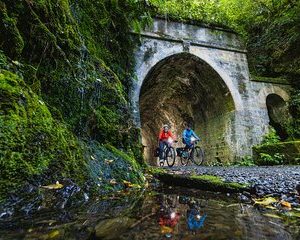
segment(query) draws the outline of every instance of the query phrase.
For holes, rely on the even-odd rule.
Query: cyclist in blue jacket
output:
[[[188,123],[186,126],[186,128],[183,132],[182,136],[183,140],[183,143],[186,144],[185,148],[190,148],[192,147],[194,142],[192,138],[196,138],[194,139],[200,141],[200,139],[195,133],[192,129],[192,124]]]

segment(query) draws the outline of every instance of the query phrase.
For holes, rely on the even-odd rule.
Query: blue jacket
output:
[[[195,210],[196,209],[191,209],[193,210],[188,211],[187,223],[189,230],[196,230],[201,228],[202,226],[203,228],[204,222],[205,220],[207,215],[206,214],[202,215],[200,219],[196,219],[195,216],[198,214],[200,214],[199,211]]]
[[[200,140],[200,139],[191,128],[190,130],[186,129],[185,129],[183,132],[182,136],[184,144],[190,144],[191,142],[191,138],[192,136],[199,140]]]

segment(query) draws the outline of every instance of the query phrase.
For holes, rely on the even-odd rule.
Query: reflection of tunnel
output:
[[[140,95],[140,108],[143,144],[147,146],[145,156],[147,161],[154,164],[154,159],[150,158],[152,153],[157,144],[157,136],[162,124],[167,123],[172,126],[172,130],[177,136],[181,134],[186,121],[192,122],[197,133],[202,138],[208,160],[222,160],[230,153],[230,149],[225,139],[231,117],[234,113],[234,103],[228,88],[222,79],[213,68],[202,60],[195,56],[187,53],[182,53],[166,58],[154,66],[148,74],[143,83]]]
[[[275,94],[270,94],[267,96],[266,103],[267,107],[270,121],[269,123],[276,131],[281,139],[282,140],[283,140],[287,139],[288,135],[286,131],[283,126],[286,120],[288,120],[289,116],[288,106],[284,100],[279,95]]]

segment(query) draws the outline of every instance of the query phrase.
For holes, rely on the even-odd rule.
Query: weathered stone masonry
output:
[[[175,134],[180,135],[186,121],[193,122],[197,133],[201,136],[207,157],[207,161],[216,161],[227,162],[243,156],[252,154],[251,146],[259,143],[263,135],[267,133],[269,128],[269,119],[266,101],[267,95],[276,94],[286,101],[289,97],[287,85],[250,81],[246,52],[238,37],[235,33],[228,31],[175,22],[171,22],[156,18],[152,27],[142,32],[140,44],[135,53],[136,63],[136,79],[132,90],[131,97],[136,123],[142,128],[142,142],[146,146],[145,155],[148,162],[155,163],[151,156],[152,152],[157,143],[157,134],[162,123],[170,123]]]

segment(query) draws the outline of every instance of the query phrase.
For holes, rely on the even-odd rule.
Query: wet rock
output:
[[[242,203],[251,202],[250,198],[249,198],[246,196],[242,194],[238,196],[239,201],[244,202]]]
[[[300,195],[300,184],[297,184],[295,188],[298,194]],[[297,175],[298,175],[298,174],[297,173]]]
[[[131,218],[125,217],[118,217],[116,218],[104,220],[97,224],[95,228],[95,235],[96,239],[108,239],[106,240],[113,239],[119,239],[119,236],[123,233],[134,224],[135,220]]]

